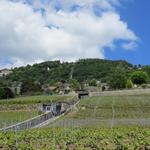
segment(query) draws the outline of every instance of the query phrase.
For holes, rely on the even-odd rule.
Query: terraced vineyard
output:
[[[67,126],[79,127],[81,126],[85,127],[88,126],[109,127],[109,128],[121,126],[150,126],[150,95],[143,95],[139,96],[113,96],[89,97],[91,98],[81,100],[80,104],[66,116],[53,124],[48,125],[50,126],[61,127],[68,125]]]
[[[14,124],[28,119],[38,115],[38,108],[41,104],[45,103],[49,103],[55,101],[66,98],[62,96],[32,96],[30,97],[22,97],[10,100],[1,100],[0,103],[0,128],[6,127]],[[66,97],[67,100],[70,97]]]
[[[79,104],[63,117],[58,120],[52,124],[40,129],[34,129],[25,131],[13,132],[0,132],[0,149],[5,150],[14,150],[18,149],[22,150],[26,149],[33,150],[61,150],[65,149],[72,150],[150,150],[150,95],[126,96],[111,96],[91,97],[86,99],[82,99]]]
[[[13,110],[30,110],[37,109],[37,105],[38,106],[42,103],[46,103],[56,101],[66,97],[62,96],[57,96],[59,95],[51,96],[47,95],[43,95],[41,96],[34,96],[24,97],[20,97],[12,99],[6,100],[0,100],[0,111]]]

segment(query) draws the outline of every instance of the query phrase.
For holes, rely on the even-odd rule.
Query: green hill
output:
[[[57,86],[61,84],[68,83],[72,84],[72,88],[74,85],[74,89],[79,89],[82,87],[83,83],[87,83],[92,85],[97,83],[98,82],[108,84],[113,89],[122,89],[126,87],[127,79],[128,81],[128,87],[132,86],[132,82],[131,84],[130,79],[132,73],[137,70],[142,71],[146,71],[150,78],[150,67],[148,66],[134,66],[131,64],[125,61],[121,60],[116,61],[100,59],[82,59],[75,62],[67,62],[53,61],[49,61],[37,64],[29,65],[12,69],[10,74],[6,76],[0,77],[0,88],[3,87],[16,87],[21,86],[22,92],[21,90],[22,93],[31,92],[40,92],[42,91],[42,87],[46,85],[51,86]],[[145,79],[147,84],[147,82],[150,79]],[[2,91],[1,88],[0,91]]]
[[[24,67],[20,67],[12,69],[13,72],[4,79],[11,82],[18,81],[16,82],[21,82],[27,80],[35,81],[38,82],[42,83],[64,81],[69,80],[70,76],[71,77],[80,81],[84,81],[86,80],[96,78],[94,79],[106,80],[113,72],[116,68],[120,68],[125,70],[127,73],[132,67],[133,69],[133,65],[125,61],[116,61],[97,59],[83,59],[73,63],[64,62],[56,61],[49,61],[38,64],[30,65],[28,65]]]

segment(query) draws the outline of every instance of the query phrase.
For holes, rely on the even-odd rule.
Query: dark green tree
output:
[[[76,91],[80,90],[81,86],[79,82],[75,79],[70,79],[70,81],[69,81],[71,85],[72,88]]]
[[[0,99],[5,99],[14,98],[15,95],[14,94],[11,89],[6,87],[7,88],[0,88]]]
[[[97,86],[97,82],[96,79],[92,79],[91,81],[90,79],[89,86]]]
[[[21,94],[29,94],[33,92],[41,92],[41,85],[38,83],[32,81],[26,80],[28,81],[24,81],[22,84],[21,89]]]
[[[124,71],[125,70],[117,69],[110,75],[109,84],[109,86],[113,89],[121,89],[125,88],[126,84],[126,75]]]
[[[146,72],[140,71],[134,71],[131,75],[131,79],[134,84],[136,84],[140,85],[146,83],[147,83],[148,79],[148,74]]]
[[[0,88],[0,99],[2,99],[5,93],[5,92],[4,88]]]

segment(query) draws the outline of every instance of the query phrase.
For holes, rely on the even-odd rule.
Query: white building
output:
[[[11,72],[12,74],[12,71],[8,69],[3,69],[1,70],[0,71],[0,77],[6,76],[10,74]]]

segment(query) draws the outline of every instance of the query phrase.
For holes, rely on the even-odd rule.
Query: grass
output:
[[[92,97],[85,99],[81,100],[77,107],[72,110],[65,116],[53,123],[44,128],[40,129],[34,129],[25,131],[15,132],[0,132],[0,149],[16,149],[25,150],[23,149],[44,150],[48,149],[55,150],[61,150],[66,149],[71,150],[75,149],[80,150],[115,150],[119,149],[126,150],[131,150],[150,149],[150,95],[136,95],[134,96],[106,96]],[[6,117],[3,113],[1,117],[6,118],[16,118],[17,114],[14,113],[14,115],[6,112]],[[27,104],[23,104],[28,106],[30,105],[33,106],[33,102]],[[16,112],[18,115],[22,113],[24,114],[25,112]],[[11,104],[14,105],[23,105],[21,104]],[[39,105],[36,102],[34,105]],[[29,115],[25,114],[27,118]],[[34,116],[35,112],[32,112]]]
[[[71,97],[55,95],[56,96],[47,96],[44,95],[40,96],[35,96],[23,97],[19,97],[14,99],[4,100],[0,100],[0,128],[8,126],[19,122],[33,117],[38,115],[38,109],[40,105],[44,103],[48,103],[56,101],[65,100],[67,101],[71,99]]]
[[[30,96],[20,97],[12,99],[4,100],[0,100],[0,104],[3,104],[1,105],[6,104],[34,104],[38,103],[49,102],[54,101],[60,98],[62,98],[62,96],[56,95],[53,96],[49,95],[43,95],[39,96]]]
[[[150,96],[148,95],[146,96],[117,96],[97,97],[93,97],[86,99],[82,100],[79,106],[79,111],[73,117],[81,118],[85,118],[89,117],[93,118],[112,118],[114,114],[114,117],[119,119],[122,118],[149,118],[150,116]]]
[[[39,114],[38,113],[37,111],[12,111],[8,112],[0,112],[0,128],[6,127],[14,124],[18,122],[20,122],[26,120],[35,116]]]
[[[123,126],[150,126],[150,95],[143,95],[139,96],[140,95],[136,96],[106,96],[92,97],[85,99],[81,100],[80,104],[73,110],[64,117],[54,123],[49,125],[51,127],[57,126],[58,127],[64,127],[66,126],[71,127],[71,126],[75,127],[84,126],[84,127],[91,126],[98,126],[103,127],[108,126],[106,127]]]
[[[52,96],[50,95],[43,95],[39,96],[34,96],[20,97],[12,99],[4,100],[0,100],[0,111],[13,110],[30,110],[37,109],[38,106],[43,103],[48,103],[60,100],[63,99],[68,100],[70,100],[68,99],[72,97],[57,95]]]

